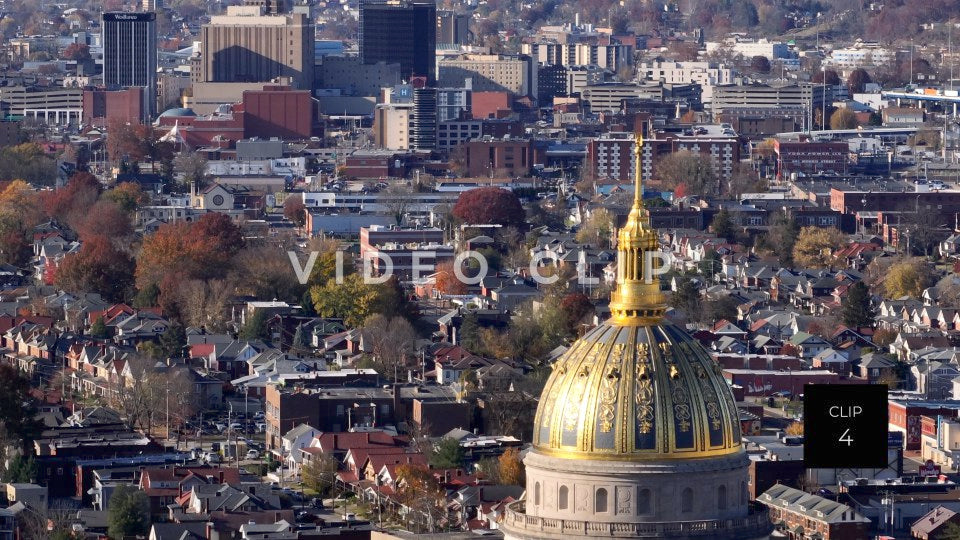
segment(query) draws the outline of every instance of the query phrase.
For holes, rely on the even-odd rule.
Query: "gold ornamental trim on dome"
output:
[[[639,325],[654,324],[662,320],[666,307],[665,298],[660,289],[659,277],[656,273],[663,262],[653,254],[660,249],[657,235],[650,223],[649,212],[643,205],[642,163],[643,137],[639,131],[635,135],[635,163],[634,184],[635,196],[626,224],[618,231],[617,258],[617,287],[611,294],[610,308],[612,316],[611,323],[622,325]]]
[[[741,452],[739,417],[732,395],[717,366],[702,347],[684,332],[670,323],[652,326],[603,324],[584,336],[555,364],[537,411],[533,436],[538,453],[562,458],[634,461],[684,459],[724,456]]]

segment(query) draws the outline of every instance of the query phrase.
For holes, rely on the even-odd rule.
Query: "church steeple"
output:
[[[635,195],[633,204],[626,223],[618,232],[617,287],[611,295],[610,307],[613,323],[623,325],[655,323],[662,319],[666,307],[664,297],[660,290],[659,278],[651,271],[660,267],[661,263],[660,259],[650,256],[660,248],[655,230],[650,225],[649,213],[643,206],[642,163],[643,140],[641,132],[636,132],[635,137]]]

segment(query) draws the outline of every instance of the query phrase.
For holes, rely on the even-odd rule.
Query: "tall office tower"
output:
[[[437,15],[437,43],[442,44],[455,44],[460,45],[467,44],[469,40],[469,15],[463,14],[459,14],[450,10],[438,10]]]
[[[163,0],[140,0],[140,11],[147,12],[151,11],[155,12],[163,8]]]
[[[193,82],[268,82],[276,78],[288,78],[295,89],[312,90],[314,74],[314,25],[305,15],[299,13],[271,15],[265,14],[265,6],[228,6],[226,15],[211,17],[210,23],[203,26],[201,34],[201,55],[196,63],[199,71]]]
[[[144,111],[147,116],[154,115],[157,91],[157,50],[156,17],[155,13],[105,12],[102,17],[102,41],[104,53],[103,64],[103,73],[104,83],[108,88],[131,87],[143,87]]]
[[[414,150],[434,150],[437,146],[437,90],[433,88],[414,88],[413,93],[413,108],[409,117],[409,140],[410,148]]]
[[[437,26],[436,7],[434,2],[429,0],[361,0],[360,9],[360,54],[363,62],[369,64],[381,61],[400,64],[401,78],[408,81],[413,77],[418,76],[426,77],[430,85],[436,81],[435,64]]]

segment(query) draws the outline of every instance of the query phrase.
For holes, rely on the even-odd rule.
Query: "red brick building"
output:
[[[475,177],[489,177],[491,174],[497,176],[504,174],[512,176],[528,176],[534,163],[543,161],[537,159],[535,155],[535,148],[530,140],[501,139],[485,138],[467,143],[467,162],[468,176]]]
[[[277,137],[283,139],[301,140],[322,135],[323,129],[320,121],[318,102],[311,96],[309,91],[294,90],[284,86],[267,86],[262,90],[244,92],[241,102],[233,104],[228,113],[208,116],[197,116],[184,109],[169,111],[158,118],[158,124],[167,130],[176,126],[184,141],[191,147],[203,147],[208,146],[229,147],[238,140],[255,137],[264,138]]]
[[[960,212],[960,191],[905,192],[901,191],[857,191],[832,187],[830,193],[830,203],[831,209],[844,213],[850,214],[862,211],[873,212],[930,212],[940,214],[949,214]]]
[[[776,139],[774,143],[774,150],[777,157],[777,165],[778,175],[783,177],[795,172],[800,172],[807,175],[821,172],[838,174],[846,171],[849,148],[847,143],[839,142],[783,141]]]
[[[871,537],[872,521],[849,506],[781,484],[777,484],[767,490],[756,499],[768,507],[771,521],[782,531],[788,531],[791,538],[819,538],[825,540],[866,540]]]
[[[115,119],[133,124],[140,123],[145,118],[143,89],[139,87],[133,87],[122,90],[109,90],[98,88],[84,90],[82,99],[83,123],[89,126],[105,127],[111,119]]]
[[[790,392],[790,395],[796,395],[803,392],[803,385],[808,384],[836,384],[840,382],[840,375],[824,370],[786,371],[778,371],[766,369],[747,369],[725,368],[722,375],[733,384],[743,387],[746,396],[768,396],[778,392]],[[855,383],[855,380],[844,380],[848,383]]]
[[[282,139],[305,139],[322,134],[322,126],[320,122],[318,102],[311,95],[310,91],[302,90],[293,90],[288,87],[276,86],[267,86],[261,91],[247,91],[243,93],[242,109],[244,116],[244,131],[246,137],[278,137]]]
[[[922,416],[929,416],[934,418],[939,415],[948,418],[956,418],[960,412],[960,405],[948,402],[892,400],[888,401],[888,420],[891,431],[898,431],[905,434],[905,449],[915,451],[921,449],[922,421]]]
[[[513,94],[508,92],[488,91],[473,91],[471,97],[471,112],[474,119],[502,118],[507,116],[512,113],[513,101]]]

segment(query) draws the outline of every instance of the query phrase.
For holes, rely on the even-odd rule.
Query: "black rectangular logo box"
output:
[[[807,468],[882,468],[888,466],[888,406],[886,385],[844,384],[809,384],[804,386],[804,463]]]

